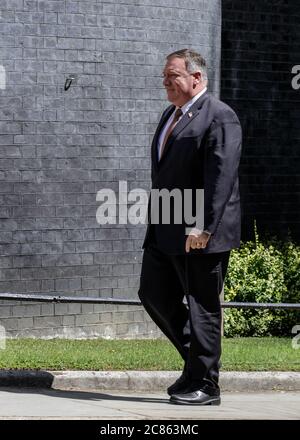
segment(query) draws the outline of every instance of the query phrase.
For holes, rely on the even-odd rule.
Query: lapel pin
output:
[[[189,111],[188,116],[190,119],[193,115],[193,113],[191,112],[190,113]]]

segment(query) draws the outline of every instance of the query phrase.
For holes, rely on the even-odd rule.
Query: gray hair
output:
[[[198,53],[195,51],[191,49],[183,49],[176,51],[168,55],[166,58],[168,60],[174,57],[180,58],[184,59],[187,71],[190,73],[196,72],[200,71],[204,80],[208,80],[207,73],[207,68],[205,59]]]

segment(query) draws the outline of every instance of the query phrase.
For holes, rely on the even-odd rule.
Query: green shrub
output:
[[[300,303],[300,246],[296,245],[290,240],[282,245],[282,251],[284,270],[284,275],[286,287],[287,288],[286,292],[283,296],[282,301],[292,303]],[[293,326],[300,323],[300,312],[295,310],[285,311],[280,312],[281,320],[281,328],[280,334],[284,335],[291,334],[291,330]]]
[[[225,301],[250,302],[291,302],[300,303],[300,247],[296,245],[289,239],[287,243],[283,243],[274,238],[265,242],[261,242],[255,228],[255,241],[242,244],[240,249],[232,250],[230,262],[224,288]],[[246,336],[291,335],[291,328],[300,321],[299,311],[291,311],[260,309],[226,309],[224,315],[224,333],[226,337]]]

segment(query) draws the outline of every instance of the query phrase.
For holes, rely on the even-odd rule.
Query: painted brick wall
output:
[[[105,1],[85,0],[1,0],[0,37],[0,292],[15,292],[137,298],[141,258],[141,245],[145,230],[144,226],[120,225],[99,226],[96,221],[96,192],[103,188],[118,189],[118,181],[128,181],[128,191],[137,187],[149,190],[150,176],[150,141],[161,112],[167,104],[160,76],[165,54],[184,47],[192,47],[201,52],[209,61],[210,90],[217,95],[219,91],[221,16],[220,0],[109,0]],[[157,335],[157,329],[140,307],[3,303],[0,307],[0,322],[11,335],[84,337],[97,335],[127,337]],[[71,73],[77,78],[68,91],[64,90],[65,80]]]
[[[285,238],[289,229],[294,239],[300,241],[300,127],[299,123],[300,105],[300,90],[294,90],[291,85],[292,77],[292,66],[300,64],[299,0],[267,0],[259,2],[254,0],[222,0],[222,69],[221,98],[234,108],[240,117],[243,126],[244,136],[243,154],[240,168],[243,215],[243,239],[253,238],[253,223],[256,218],[259,233],[263,235],[267,232]]]

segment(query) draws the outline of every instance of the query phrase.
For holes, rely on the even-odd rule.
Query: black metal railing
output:
[[[134,299],[110,298],[88,297],[83,297],[59,295],[22,294],[0,293],[0,300],[17,301],[49,302],[58,303],[83,303],[106,304],[140,305],[141,305],[141,301]],[[221,302],[222,308],[243,308],[266,309],[291,309],[300,310],[300,303],[267,303],[245,302]]]

